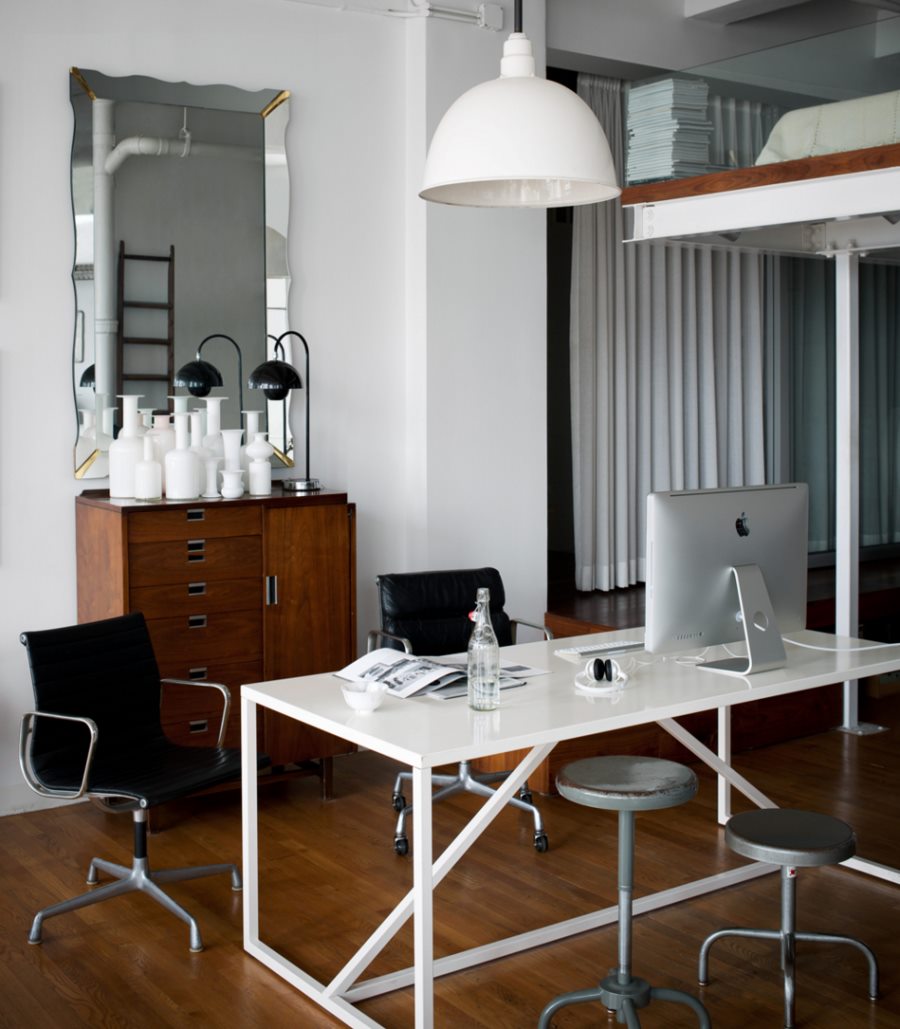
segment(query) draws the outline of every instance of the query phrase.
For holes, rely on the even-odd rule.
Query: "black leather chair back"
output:
[[[160,719],[160,675],[143,614],[135,613],[116,618],[21,634],[20,639],[26,646],[34,690],[36,710],[92,718],[100,731],[100,748],[112,747],[126,755],[147,743],[164,737]],[[35,725],[32,751],[36,770],[85,754],[89,735],[83,725],[39,718]]]
[[[501,577],[497,569],[489,568],[386,574],[377,577],[383,630],[409,639],[415,654],[433,656],[466,651],[473,625],[468,616],[475,608],[478,587],[487,587],[490,591],[491,621],[501,647],[512,643],[512,632],[509,618],[504,611],[505,593]],[[399,647],[390,641],[384,641],[383,645]]]

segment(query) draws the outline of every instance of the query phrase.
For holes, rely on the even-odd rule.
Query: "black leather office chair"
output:
[[[186,684],[217,688],[223,694],[223,717],[216,747],[181,746],[167,740],[160,722],[161,680],[144,616],[137,613],[101,621],[21,634],[20,639],[27,649],[37,708],[23,717],[20,742],[20,764],[28,785],[44,797],[72,799],[93,797],[111,809],[132,812],[134,824],[134,857],[131,869],[95,857],[88,868],[87,883],[95,885],[100,871],[113,876],[116,881],[44,909],[35,916],[28,942],[40,944],[43,920],[132,891],[143,891],[190,926],[190,951],[204,949],[196,920],[162,890],[158,884],[230,872],[233,890],[241,890],[241,877],[234,863],[151,872],[147,855],[147,808],[240,776],[241,751],[222,747],[230,702],[227,688],[218,684],[190,682]]]
[[[501,576],[495,568],[472,569],[383,574],[376,578],[381,612],[382,629],[369,631],[367,644],[369,652],[380,644],[423,656],[437,656],[466,651],[473,626],[468,616],[474,608],[478,587],[489,588],[491,621],[501,647],[515,642],[519,624],[529,626],[550,640],[552,633],[543,626],[509,617],[504,610],[505,593]],[[456,775],[433,774],[432,782],[439,787],[432,798],[435,802],[465,790],[488,798],[494,791],[486,784],[506,778],[509,772],[472,773],[468,761],[461,761]],[[403,781],[411,779],[411,772],[398,773],[391,802],[398,813],[394,842],[395,851],[402,856],[408,853],[408,840],[405,828],[406,820],[412,810],[403,793]],[[534,820],[534,846],[540,852],[546,851],[549,845],[539,809],[532,803],[532,796],[525,783],[517,797],[511,798],[509,804],[532,813]]]

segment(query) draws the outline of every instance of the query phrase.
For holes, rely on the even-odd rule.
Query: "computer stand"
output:
[[[700,669],[741,676],[784,667],[786,663],[786,655],[782,638],[764,579],[759,567],[754,565],[732,566],[740,607],[740,618],[747,647],[747,656],[723,659],[699,664]]]

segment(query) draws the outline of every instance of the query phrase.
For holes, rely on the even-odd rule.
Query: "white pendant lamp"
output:
[[[521,29],[521,0],[515,0],[515,29],[504,44],[500,77],[470,89],[452,105],[436,128],[426,161],[423,187],[419,195],[427,201],[472,207],[551,207],[579,205],[606,201],[621,193],[608,143],[596,116],[578,95],[562,85],[536,76],[532,45]]]

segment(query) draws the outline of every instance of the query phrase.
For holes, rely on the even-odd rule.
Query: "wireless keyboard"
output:
[[[558,656],[565,657],[575,656],[580,657],[587,657],[607,653],[618,653],[644,649],[644,641],[632,640],[617,640],[615,641],[604,641],[578,646],[557,649],[553,652]]]

